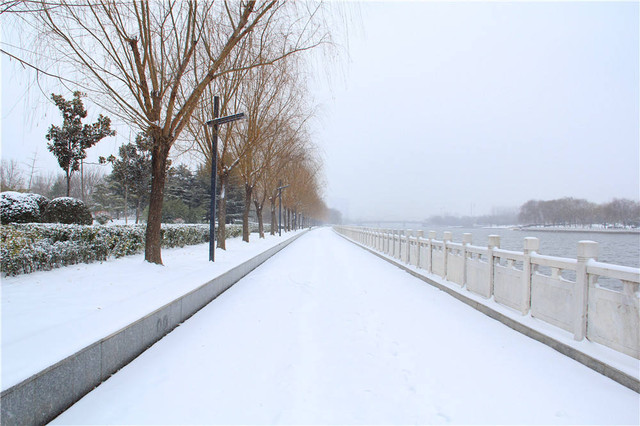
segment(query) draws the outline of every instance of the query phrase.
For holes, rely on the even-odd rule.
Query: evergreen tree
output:
[[[151,170],[151,155],[149,147],[149,139],[142,132],[136,136],[135,144],[131,143],[124,145],[119,148],[119,158],[112,155],[107,158],[100,157],[100,163],[110,162],[113,166],[112,177],[119,185],[124,196],[125,214],[125,223],[126,221],[126,211],[129,206],[129,201],[133,201],[136,208],[136,222],[138,224],[143,205],[148,199],[150,190]]]
[[[83,93],[76,91],[73,95],[73,99],[69,101],[65,100],[61,95],[52,94],[51,97],[63,116],[63,123],[62,128],[52,125],[45,138],[50,141],[47,145],[48,150],[55,155],[61,168],[65,172],[67,184],[67,196],[70,196],[70,183],[72,174],[80,169],[81,162],[86,156],[86,150],[94,145],[105,137],[116,135],[115,131],[111,129],[111,119],[100,114],[96,123],[82,125],[82,119],[86,118],[87,114],[82,101]]]

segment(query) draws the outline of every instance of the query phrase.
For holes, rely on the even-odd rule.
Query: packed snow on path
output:
[[[468,423],[639,424],[638,394],[541,344],[510,329],[339,237],[329,229],[320,229],[300,238],[238,283],[56,419],[56,424],[395,424]]]
[[[162,254],[164,266],[144,262],[144,255],[140,254],[93,264],[81,264],[2,279],[1,285],[2,329],[0,350],[2,355],[1,383],[4,390],[139,319],[245,261],[291,237],[293,232],[280,237],[267,235],[265,239],[259,239],[257,234],[251,234],[249,244],[242,242],[240,237],[227,240],[227,250],[216,249],[216,263],[209,262],[208,243],[181,248],[163,249]]]

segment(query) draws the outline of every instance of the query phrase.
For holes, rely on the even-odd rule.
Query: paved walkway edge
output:
[[[257,267],[308,231],[303,231],[222,274],[179,298],[161,307],[122,329],[96,342],[4,391],[0,394],[0,423],[4,425],[40,425],[48,423],[100,384],[225,291]]]
[[[634,391],[640,393],[640,379],[618,369],[599,359],[561,341],[551,337],[493,309],[489,306],[472,299],[453,289],[443,285],[416,271],[399,261],[369,248],[337,232],[339,236],[390,263],[446,293],[488,316],[529,337],[542,343],[571,358]]]

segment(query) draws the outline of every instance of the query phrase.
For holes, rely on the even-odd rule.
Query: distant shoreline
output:
[[[547,232],[590,233],[617,234],[630,234],[635,235],[640,234],[640,229],[608,229],[600,228],[602,229],[584,228],[567,228],[535,227],[516,227],[512,230],[523,231],[534,231]]]

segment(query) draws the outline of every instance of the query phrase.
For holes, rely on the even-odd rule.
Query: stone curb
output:
[[[305,230],[228,271],[116,332],[96,342],[4,391],[0,395],[0,423],[4,425],[39,425],[48,423],[175,328],[213,300],[254,269],[308,231]]]
[[[437,282],[413,270],[406,265],[373,250],[333,230],[337,235],[358,246],[429,284],[443,291],[484,314],[527,336],[544,344],[607,377],[640,394],[640,379],[617,369],[603,361],[593,357],[565,343],[553,338],[487,306]]]

